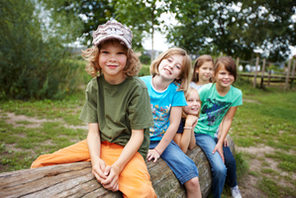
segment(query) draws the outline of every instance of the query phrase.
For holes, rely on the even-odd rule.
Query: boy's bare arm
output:
[[[101,183],[106,177],[104,174],[105,169],[106,165],[104,161],[100,158],[100,154],[101,144],[99,131],[99,127],[98,123],[89,123],[88,126],[89,130],[88,133],[87,140],[92,167],[92,171],[98,181]]]
[[[132,133],[130,139],[126,145],[125,146],[120,156],[115,162],[115,163],[110,166],[107,167],[105,171],[105,175],[107,175],[107,179],[102,182],[104,188],[114,191],[118,190],[118,179],[121,172],[124,168],[126,165],[135,154],[141,146],[144,139],[144,131],[145,130],[142,129],[138,130],[132,130]]]

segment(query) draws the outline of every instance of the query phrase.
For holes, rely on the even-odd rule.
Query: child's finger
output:
[[[107,166],[104,171],[104,175],[107,176],[109,175],[111,168],[110,166]]]
[[[217,150],[216,146],[212,152],[213,155]]]

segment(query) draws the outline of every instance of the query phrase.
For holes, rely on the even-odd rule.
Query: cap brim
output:
[[[100,37],[102,38],[97,37],[97,38],[93,40],[93,45],[97,46],[103,42],[104,41],[112,39],[116,39],[122,42],[123,42],[123,43],[126,47],[130,49],[131,47],[131,46],[123,37],[116,35],[107,35],[109,36]]]

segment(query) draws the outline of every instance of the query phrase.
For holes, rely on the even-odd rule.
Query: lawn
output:
[[[254,89],[248,83],[241,81],[237,86],[242,89],[244,104],[238,108],[230,133],[236,145],[236,157],[238,169],[239,184],[243,195],[252,197],[252,193],[256,193],[262,197],[296,197],[296,118],[296,91],[284,91],[276,88]],[[0,166],[0,172],[4,172],[28,168],[34,159],[41,154],[52,152],[86,138],[87,132],[86,125],[78,119],[81,108],[84,102],[84,93],[81,91],[61,100],[23,101],[14,100],[4,101],[0,101],[0,151],[1,155]],[[224,197],[229,197],[229,191],[226,190],[223,194]]]

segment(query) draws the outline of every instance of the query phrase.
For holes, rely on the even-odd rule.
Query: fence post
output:
[[[271,66],[271,63],[269,63],[269,64],[268,68],[269,66],[268,73],[268,81],[267,85],[270,86],[271,74],[271,68],[270,70]]]
[[[257,54],[256,62],[255,71],[254,78],[253,87],[256,88],[256,84],[257,72],[257,68],[259,64],[259,57]]]
[[[292,72],[292,78],[290,82],[290,88],[292,88],[294,79],[295,77],[295,70],[296,64],[296,60],[295,58],[293,62],[295,63],[293,63]]]
[[[288,63],[288,68],[286,76],[285,85],[285,89],[288,89],[289,83],[289,79],[290,73],[291,63],[292,59],[290,59]]]
[[[264,57],[263,62],[261,73],[261,82],[260,87],[263,88],[264,88],[264,80],[265,68],[266,60]]]
[[[239,63],[240,59],[238,56],[236,59],[236,66],[239,67]]]

